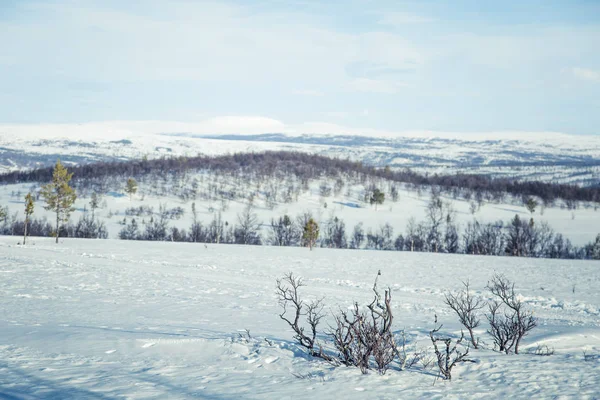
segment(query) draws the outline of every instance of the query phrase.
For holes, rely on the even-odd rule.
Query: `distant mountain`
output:
[[[47,134],[42,129],[32,132],[8,126],[0,126],[0,172],[28,169],[52,165],[59,156],[64,163],[73,165],[94,162],[184,155],[193,156],[200,154],[209,155],[271,150],[291,150],[355,160],[374,166],[389,166],[394,169],[410,168],[423,173],[450,174],[456,172],[483,174],[565,183],[575,183],[588,186],[600,184],[600,137],[554,134],[543,135],[493,134],[481,136],[450,134],[428,134],[399,136],[387,135],[368,135],[267,133],[261,134],[199,134],[191,132],[166,132],[152,133],[96,127],[89,130],[84,126],[77,130],[54,131]]]

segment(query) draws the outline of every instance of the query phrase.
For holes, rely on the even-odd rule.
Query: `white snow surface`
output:
[[[0,237],[0,399],[104,399],[123,398],[134,399],[359,398],[452,398],[595,399],[600,392],[600,262],[424,254],[400,252],[262,247],[225,245],[65,239],[55,245],[51,239],[33,238],[28,246],[17,246],[15,237]],[[402,372],[393,370],[382,376],[373,372],[363,376],[357,368],[337,367],[309,357],[293,341],[291,330],[279,319],[274,280],[291,270],[305,278],[303,293],[308,299],[324,296],[328,311],[351,306],[354,300],[363,305],[371,301],[371,288],[377,271],[381,269],[380,285],[392,288],[395,331],[406,330],[410,349],[430,347],[428,334],[436,314],[445,334],[460,335],[460,324],[443,302],[444,292],[460,288],[462,280],[469,279],[474,292],[488,299],[485,283],[497,271],[516,281],[516,289],[539,320],[539,326],[524,339],[520,356],[495,353],[484,322],[477,332],[484,343],[483,349],[470,351],[475,362],[456,366],[452,382],[436,379],[436,371],[419,366]],[[539,344],[555,348],[555,355],[544,357],[527,353]]]

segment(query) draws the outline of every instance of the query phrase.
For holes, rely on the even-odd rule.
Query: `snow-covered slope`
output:
[[[321,197],[317,181],[293,203],[276,203],[273,208],[268,207],[264,196],[260,193],[255,197],[253,210],[262,226],[262,236],[267,238],[269,222],[284,215],[294,217],[305,212],[310,212],[321,226],[334,217],[342,219],[346,225],[347,234],[351,235],[353,227],[362,222],[365,232],[376,231],[387,222],[392,226],[394,236],[405,233],[411,217],[418,222],[427,219],[427,206],[430,201],[430,193],[399,188],[399,201],[395,202],[388,198],[382,206],[374,207],[365,202],[361,197],[363,186],[349,184],[341,194]],[[117,239],[124,219],[128,222],[135,217],[142,231],[152,215],[137,217],[126,216],[126,210],[130,208],[151,207],[156,218],[161,203],[169,208],[180,207],[185,211],[180,219],[170,220],[168,225],[188,230],[192,222],[192,206],[194,202],[199,221],[207,226],[220,211],[224,220],[233,225],[238,223],[238,215],[242,214],[248,203],[247,198],[225,202],[201,198],[185,201],[173,194],[159,196],[148,194],[151,190],[148,184],[140,184],[138,193],[130,199],[123,190],[101,194],[101,206],[94,215],[107,226],[109,238]],[[582,202],[577,210],[567,209],[559,200],[554,207],[538,208],[534,217],[537,223],[546,222],[558,233],[562,234],[575,245],[582,246],[592,241],[600,231],[600,209],[597,205]],[[526,220],[531,216],[521,203],[485,203],[472,214],[469,201],[444,195],[441,200],[450,204],[456,213],[455,218],[461,233],[467,224],[477,219],[481,224],[501,220],[506,223],[516,215]],[[18,213],[18,218],[22,220],[24,207],[23,199],[33,186],[29,184],[0,185],[0,204],[8,207],[10,214]],[[89,209],[90,195],[77,198],[71,220],[75,223]],[[43,208],[43,198],[36,203],[34,218],[46,217],[53,222],[54,215]],[[202,187],[210,184],[207,178]]]
[[[464,134],[437,132],[409,132],[397,133],[360,131],[327,133],[328,126],[320,127],[320,131],[308,132],[273,125],[276,133],[260,133],[250,126],[246,131],[242,128],[234,134],[223,134],[222,123],[197,126],[192,124],[136,122],[95,123],[76,125],[0,125],[0,171],[4,171],[50,165],[60,156],[67,164],[107,160],[184,155],[209,154],[273,150],[295,150],[363,161],[376,166],[408,167],[427,172],[452,173],[457,171],[519,177],[552,181],[594,184],[600,180],[600,136],[578,136],[553,133],[520,133],[508,132],[473,134]]]
[[[205,245],[67,239],[56,245],[49,239],[34,239],[28,247],[14,246],[15,238],[0,238],[0,397],[8,399],[101,399],[124,398],[136,399],[327,398],[468,398],[597,399],[600,382],[600,270],[598,262],[568,261],[339,250],[218,245]],[[425,349],[431,354],[428,334],[436,314],[445,334],[461,334],[456,318],[443,303],[444,291],[459,288],[462,280],[469,279],[474,290],[485,298],[490,297],[483,287],[494,272],[500,272],[517,282],[517,290],[540,323],[524,340],[522,354],[509,356],[491,351],[492,341],[485,331],[485,322],[477,331],[484,343],[482,350],[471,350],[475,363],[457,365],[452,382],[438,380],[434,370],[421,364],[405,372],[389,371],[384,377],[373,373],[362,375],[358,369],[334,367],[306,356],[292,339],[292,333],[277,315],[279,310],[274,293],[275,279],[292,270],[305,278],[307,287],[302,288],[307,297],[324,296],[328,309],[347,308],[356,300],[363,305],[371,300],[371,286],[378,269],[382,272],[380,284],[392,287],[395,331],[406,330],[410,349]],[[545,357],[527,354],[539,344],[555,348],[555,355]]]

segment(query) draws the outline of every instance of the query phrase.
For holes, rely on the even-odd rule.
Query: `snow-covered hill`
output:
[[[419,171],[440,173],[469,172],[560,182],[575,182],[583,184],[597,184],[600,179],[600,136],[578,136],[553,133],[519,133],[507,132],[476,134],[463,134],[436,132],[407,132],[395,134],[386,132],[334,131],[328,134],[327,127],[320,127],[320,131],[307,133],[275,126],[282,129],[279,133],[260,133],[254,128],[240,128],[235,134],[223,133],[222,124],[196,126],[191,124],[116,122],[74,125],[0,125],[0,172],[51,165],[58,157],[68,163],[83,163],[101,160],[117,160],[148,157],[152,158],[166,156],[228,153],[273,150],[294,150],[363,161],[368,164],[398,168],[409,167]]]
[[[263,192],[256,193],[250,186],[228,181],[224,178],[198,175],[201,180],[198,191],[202,192],[215,185],[212,179],[216,179],[225,191],[232,188],[242,193],[256,194],[253,201],[253,210],[261,227],[261,234],[265,240],[268,236],[270,221],[286,214],[293,218],[308,211],[321,226],[336,217],[344,221],[349,239],[354,226],[361,223],[366,233],[376,232],[387,222],[393,229],[393,236],[407,235],[407,227],[412,218],[415,222],[427,221],[427,207],[431,198],[431,193],[399,186],[397,201],[393,201],[388,193],[384,203],[376,208],[363,200],[363,185],[347,182],[342,192],[324,197],[320,194],[319,182],[314,182],[294,200],[287,204],[281,200],[270,206]],[[124,223],[136,219],[142,232],[151,217],[157,218],[161,204],[170,209],[181,206],[183,213],[181,218],[169,220],[169,226],[189,231],[193,219],[192,208],[194,203],[198,219],[205,227],[220,213],[224,222],[232,226],[238,223],[238,217],[248,205],[248,199],[243,197],[237,199],[207,198],[200,195],[195,199],[183,199],[175,195],[173,187],[167,187],[164,193],[157,193],[149,181],[140,183],[137,194],[130,198],[124,191],[124,181],[121,189],[100,194],[100,207],[95,213],[96,217],[107,226],[109,238],[116,239]],[[539,207],[534,216],[538,224],[545,222],[558,233],[562,234],[575,245],[581,246],[593,241],[600,231],[600,210],[597,204],[581,202],[577,209],[568,209],[560,200],[552,207]],[[507,224],[516,214],[526,221],[531,216],[523,204],[509,201],[494,203],[483,202],[480,208],[472,209],[474,201],[443,195],[440,199],[452,208],[457,226],[461,235],[469,222],[491,223],[500,220]],[[0,205],[7,205],[10,215],[17,213],[19,220],[23,218],[23,199],[26,193],[38,190],[39,184],[18,184],[14,185],[0,185]],[[75,210],[70,217],[73,222],[90,210],[90,193],[84,196],[80,195],[75,204]],[[33,217],[53,219],[53,214],[43,208],[44,203],[41,198],[37,203]],[[140,216],[127,215],[127,210],[142,207],[151,211]],[[22,238],[15,237],[15,243]],[[334,184],[324,179],[324,183]]]
[[[8,399],[104,399],[121,398],[168,399],[343,398],[482,398],[491,399],[524,398],[539,399],[562,398],[595,399],[600,385],[600,270],[595,262],[359,251],[219,245],[207,245],[66,239],[56,246],[51,239],[36,239],[27,247],[15,246],[13,237],[0,239],[0,397]],[[437,379],[433,364],[419,363],[405,372],[392,370],[382,377],[374,372],[363,376],[357,368],[335,367],[307,356],[293,341],[293,334],[278,316],[279,309],[275,295],[275,279],[292,270],[306,279],[303,293],[309,298],[324,296],[328,311],[351,306],[354,300],[364,305],[371,300],[373,279],[381,269],[380,284],[391,287],[395,332],[406,331],[409,349],[433,353],[428,336],[436,314],[445,334],[460,335],[458,320],[443,303],[444,292],[460,288],[462,280],[469,279],[474,292],[486,299],[490,297],[484,286],[496,271],[515,281],[517,292],[539,320],[539,325],[524,339],[520,356],[495,353],[484,322],[476,331],[484,343],[482,350],[470,350],[475,362],[456,366],[452,382]],[[542,344],[554,349],[554,355],[544,356],[529,354]]]

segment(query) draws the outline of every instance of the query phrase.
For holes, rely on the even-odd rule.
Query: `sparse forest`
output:
[[[478,176],[421,176],[408,170],[397,172],[365,166],[360,163],[299,153],[281,152],[266,152],[214,157],[179,158],[85,165],[69,168],[71,183],[80,197],[90,198],[89,207],[75,224],[65,220],[57,225],[59,236],[91,238],[108,238],[105,224],[94,214],[104,193],[122,191],[131,199],[134,194],[143,201],[146,196],[174,196],[184,203],[191,204],[192,223],[186,228],[171,225],[171,221],[181,220],[187,212],[181,205],[170,209],[165,202],[156,209],[148,204],[126,208],[118,237],[125,240],[139,240],[237,244],[316,247],[519,256],[552,258],[595,259],[600,253],[600,236],[585,246],[577,247],[546,223],[536,221],[536,211],[543,213],[546,207],[557,206],[575,209],[581,205],[599,204],[583,199],[597,199],[597,189],[535,182],[513,182]],[[329,197],[343,195],[358,198],[366,206],[377,207],[400,201],[399,188],[429,195],[424,220],[418,221],[412,217],[404,228],[389,223],[373,226],[358,224],[349,228],[343,219],[332,214],[317,221],[308,211],[297,215],[285,214],[267,221],[260,221],[255,211],[258,206],[273,210],[279,205],[295,203],[302,194],[309,192],[315,184],[322,208],[327,209]],[[5,216],[0,219],[0,233],[12,235],[47,236],[57,233],[44,218],[23,220],[4,207]],[[474,214],[486,203],[508,202],[525,208],[532,216],[527,220],[517,215],[509,221],[480,222]],[[36,194],[37,186],[52,178],[51,168],[1,175],[0,182],[32,182],[31,192]],[[473,218],[461,226],[457,221],[452,198],[470,202]],[[232,202],[247,204],[234,220],[228,221],[222,215]],[[212,218],[202,221],[196,210],[196,201],[207,201]]]
[[[132,190],[140,177],[159,179],[159,181],[179,180],[182,185],[188,181],[192,172],[209,171],[218,176],[229,176],[239,178],[251,176],[260,182],[273,178],[283,178],[294,176],[302,182],[327,177],[334,179],[348,177],[361,180],[380,179],[417,186],[437,187],[443,193],[450,193],[454,197],[480,197],[488,201],[500,201],[508,195],[520,198],[531,196],[537,197],[546,205],[550,205],[559,199],[569,203],[581,201],[600,203],[600,183],[594,186],[584,187],[535,181],[521,181],[504,178],[494,178],[484,175],[457,174],[453,175],[421,175],[410,170],[394,171],[388,168],[376,168],[357,162],[297,152],[274,151],[259,153],[242,153],[220,156],[179,157],[119,162],[105,162],[74,166],[69,169],[75,175],[73,184],[81,190],[97,187],[111,189],[114,185],[114,181],[123,182],[125,178],[132,178]],[[32,182],[48,182],[52,175],[53,168],[43,168],[30,171],[16,171],[0,175],[0,184],[10,184]],[[182,190],[181,196],[193,194],[186,190]]]

